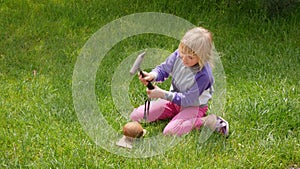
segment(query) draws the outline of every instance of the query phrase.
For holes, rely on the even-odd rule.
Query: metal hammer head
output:
[[[135,61],[130,71],[130,74],[133,75],[138,71],[140,70],[140,65],[142,62],[146,53],[147,52],[144,52],[139,55],[138,56]]]

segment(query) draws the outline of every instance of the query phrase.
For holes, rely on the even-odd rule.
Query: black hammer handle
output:
[[[153,90],[154,88],[153,84],[149,81],[148,82],[147,87],[149,90]],[[140,75],[141,73],[142,77],[145,77],[144,72],[143,74],[142,70],[140,70]]]

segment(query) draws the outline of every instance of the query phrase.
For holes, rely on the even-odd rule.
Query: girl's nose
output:
[[[182,56],[182,60],[185,62],[187,58],[186,56]]]

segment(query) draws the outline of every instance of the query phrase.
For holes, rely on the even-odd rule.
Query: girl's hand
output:
[[[166,91],[162,89],[157,86],[154,86],[155,88],[151,90],[147,89],[147,91],[146,91],[148,95],[149,98],[163,98],[165,97],[165,93]]]
[[[149,84],[147,83],[150,82],[154,79],[154,75],[151,73],[150,73],[143,71],[144,76],[143,78],[141,74],[139,74],[139,79],[141,82],[142,83],[145,85]]]

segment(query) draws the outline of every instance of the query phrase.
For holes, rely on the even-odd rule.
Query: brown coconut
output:
[[[143,127],[137,122],[129,122],[123,126],[123,135],[127,136],[128,137],[134,138],[138,138],[142,136],[143,136]]]

